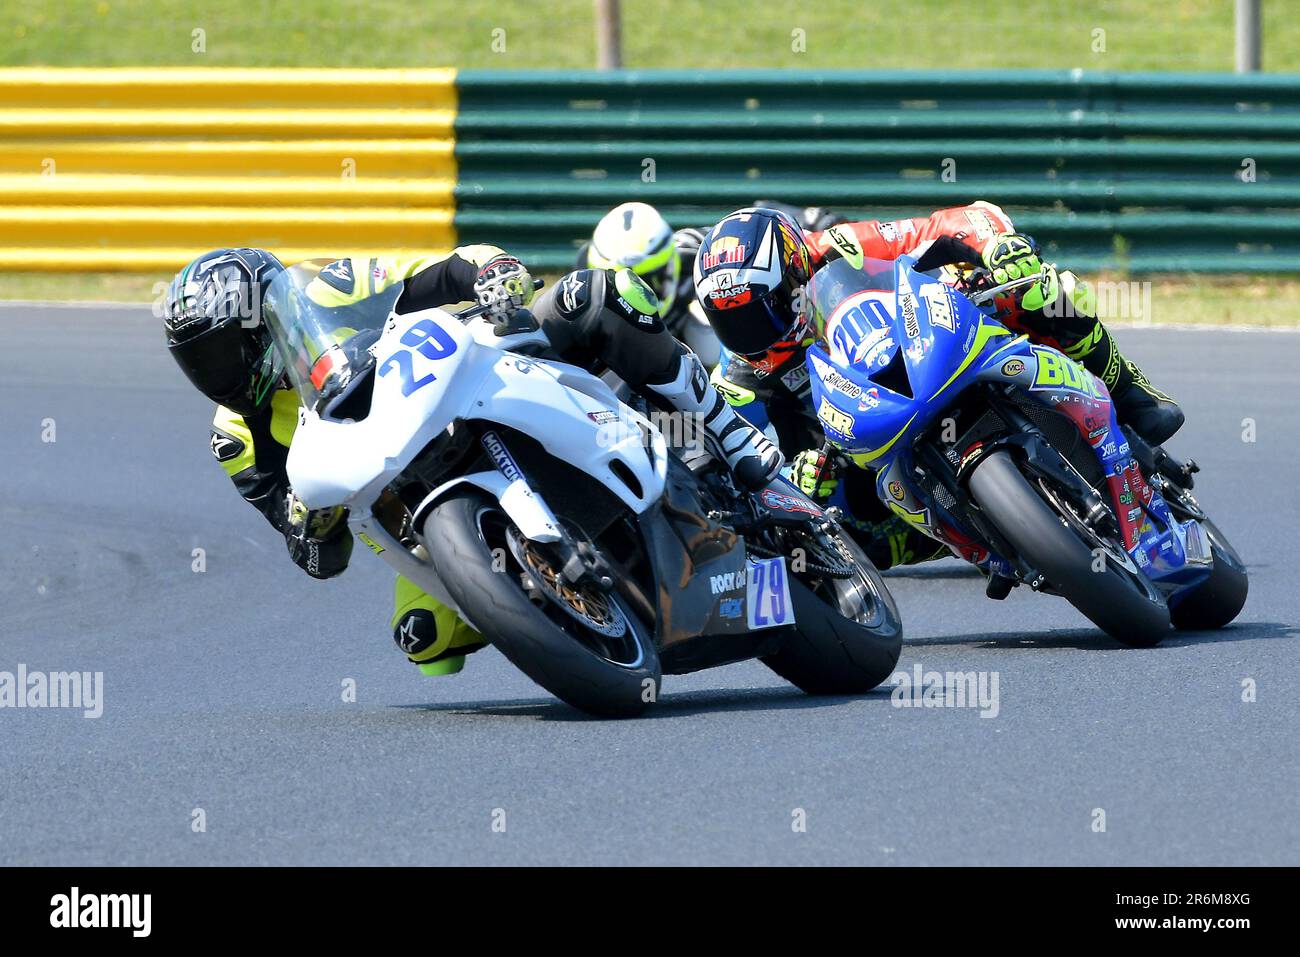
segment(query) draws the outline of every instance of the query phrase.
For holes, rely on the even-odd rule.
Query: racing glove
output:
[[[533,278],[521,261],[514,257],[500,254],[481,266],[474,284],[474,290],[477,300],[493,321],[504,321],[531,302],[534,294]]]
[[[1029,311],[1041,310],[1047,303],[1055,301],[1059,294],[1059,278],[1053,265],[1041,261],[1038,244],[1030,237],[1019,233],[1001,233],[989,240],[982,252],[983,264],[990,271],[995,285],[1037,275],[1040,281],[1024,289],[1020,296],[1020,307]]]
[[[291,560],[313,578],[327,579],[342,573],[348,565],[353,546],[353,538],[345,522],[347,511],[342,506],[309,511],[293,492],[289,492],[286,507],[287,524],[285,531],[286,542]]]
[[[806,495],[818,502],[826,501],[834,492],[839,485],[839,466],[834,454],[824,448],[807,450],[798,454],[792,461],[792,477],[797,487]]]

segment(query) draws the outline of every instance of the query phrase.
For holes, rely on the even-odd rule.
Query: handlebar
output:
[[[991,278],[991,274],[986,268],[980,267],[974,271],[973,277],[966,282],[963,291],[975,305],[981,306],[1003,293],[1031,285],[1040,281],[1043,273],[1023,277],[993,286],[982,286]],[[1044,270],[1050,267],[1054,268],[1054,264],[1044,264]]]
[[[976,305],[982,305],[992,300],[1002,293],[1037,283],[1042,276],[1037,275],[1024,277],[994,286],[982,289],[969,294],[969,298]]]

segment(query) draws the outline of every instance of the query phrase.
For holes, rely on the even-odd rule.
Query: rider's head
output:
[[[271,281],[285,269],[276,257],[260,249],[218,249],[196,258],[175,276],[166,294],[164,323],[169,351],[188,378],[205,396],[237,413],[247,415],[266,407],[279,376],[280,364],[262,318],[262,300]]]
[[[588,248],[588,268],[611,269],[629,268],[650,286],[658,298],[660,316],[666,315],[673,303],[680,280],[681,264],[675,248],[673,229],[657,210],[645,203],[629,202],[616,207],[604,216],[597,225]]]
[[[801,229],[786,213],[770,209],[748,208],[737,211],[720,221],[704,237],[694,267],[695,293],[714,331],[727,350],[766,372],[776,369],[809,343],[810,337],[807,311],[799,307],[803,287],[811,277],[811,256]]]

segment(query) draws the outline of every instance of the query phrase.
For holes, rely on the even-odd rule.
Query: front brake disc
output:
[[[590,630],[605,637],[619,638],[628,633],[629,624],[619,604],[611,599],[610,595],[588,584],[577,588],[563,581],[557,568],[512,527],[508,531],[508,542],[512,554],[521,567],[525,569],[536,588],[544,597]]]

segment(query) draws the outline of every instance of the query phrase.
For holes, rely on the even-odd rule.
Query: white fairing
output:
[[[311,411],[303,408],[287,461],[288,477],[297,495],[310,509],[344,505],[356,512],[371,504],[383,489],[468,404],[474,385],[498,356],[476,349],[468,329],[439,309],[391,317],[373,351],[377,361],[373,396],[369,416],[358,422],[325,421]],[[457,348],[445,359],[431,360],[400,343],[401,336],[419,319],[433,315]],[[394,366],[380,375],[388,357],[404,351],[411,357],[415,382],[433,373],[435,380],[404,396],[401,369]]]
[[[646,419],[622,404],[604,382],[580,368],[507,351],[545,338],[540,332],[498,338],[490,324],[478,319],[465,324],[440,309],[391,316],[374,349],[376,364],[371,412],[361,421],[331,421],[304,409],[288,455],[287,472],[296,494],[311,509],[342,505],[350,509],[350,524],[382,548],[381,556],[409,578],[420,563],[381,530],[371,516],[372,506],[382,492],[434,438],[458,420],[478,419],[511,427],[538,439],[551,454],[594,477],[639,515],[663,494],[668,454],[662,437]],[[542,540],[555,537],[554,519],[546,505],[523,483],[495,471],[459,477],[434,491],[427,503],[457,484],[472,483],[493,495],[525,534]],[[416,323],[432,319],[456,348],[444,347],[440,358],[431,359],[401,340]],[[633,482],[624,482],[614,471],[616,461]],[[397,353],[406,353],[410,362],[392,360]],[[653,440],[647,447],[642,430]]]

